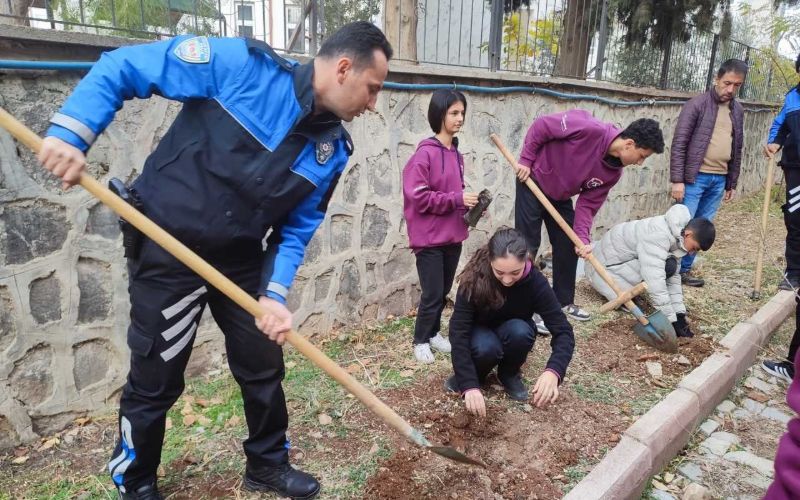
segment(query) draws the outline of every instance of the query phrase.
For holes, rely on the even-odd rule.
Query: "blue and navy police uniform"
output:
[[[774,121],[770,130],[768,144],[778,143],[782,148],[782,155],[779,164],[783,170],[786,183],[786,202],[782,207],[787,232],[786,245],[786,277],[793,282],[800,281],[800,84],[787,93],[783,107]]]
[[[253,296],[265,295],[284,303],[308,242],[324,217],[329,198],[353,148],[339,118],[329,113],[314,113],[313,63],[302,65],[282,58],[264,43],[245,39],[183,36],[166,41],[121,48],[104,54],[52,119],[48,132],[86,152],[126,100],[156,95],[183,102],[182,109],[130,188],[136,192],[146,214]],[[247,461],[258,467],[288,462],[286,431],[288,419],[281,383],[284,373],[282,349],[258,331],[251,316],[155,244],[146,239],[136,257],[128,260],[131,321],[127,334],[131,355],[129,376],[121,397],[119,418],[120,438],[108,466],[115,483],[125,492],[156,480],[167,412],[184,390],[183,374],[200,319],[206,305],[224,334],[229,366],[242,391],[249,436],[243,443]]]

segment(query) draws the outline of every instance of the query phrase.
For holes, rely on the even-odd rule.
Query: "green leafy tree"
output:
[[[374,17],[380,13],[380,6],[381,0],[324,0],[324,19],[325,33],[332,33],[344,25],[351,22],[358,21],[370,21]]]

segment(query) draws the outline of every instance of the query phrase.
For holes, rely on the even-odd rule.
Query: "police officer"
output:
[[[287,498],[312,498],[321,487],[313,477],[288,464],[287,411],[281,383],[284,373],[282,346],[293,319],[284,302],[308,243],[325,214],[329,199],[352,151],[351,140],[341,123],[374,108],[393,51],[382,32],[369,22],[355,22],[329,36],[312,62],[303,65],[281,58],[268,45],[253,40],[183,36],[166,41],[121,48],[104,54],[52,119],[38,159],[68,187],[76,183],[85,168],[85,154],[125,100],[156,95],[183,102],[183,108],[131,187],[146,214],[259,300],[265,315],[256,320],[148,239],[128,258],[131,320],[127,339],[131,354],[129,377],[120,400],[118,443],[108,466],[121,498],[159,499],[156,478],[168,410],[184,390],[183,374],[202,312],[207,306],[223,332],[230,369],[241,388],[249,434],[243,445],[247,463],[243,485],[252,490],[273,491]]]

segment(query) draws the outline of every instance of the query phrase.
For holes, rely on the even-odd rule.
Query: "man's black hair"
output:
[[[728,59],[722,63],[717,72],[717,78],[721,78],[726,74],[731,72],[739,75],[746,76],[749,69],[748,64],[743,61],[739,59],[732,58]]]
[[[331,58],[346,55],[353,59],[354,67],[361,68],[371,65],[374,58],[374,51],[379,48],[389,61],[394,53],[392,48],[382,31],[372,23],[365,21],[358,21],[344,25],[325,40],[317,54],[318,57]]]
[[[664,152],[664,142],[663,135],[658,122],[652,119],[646,118],[642,118],[634,121],[618,136],[624,139],[632,139],[638,148],[651,150],[658,155]]]
[[[697,241],[703,251],[710,249],[714,242],[716,234],[715,226],[708,218],[698,217],[690,220],[684,229],[684,231],[691,230],[693,234],[693,238]]]
[[[461,92],[451,89],[440,89],[433,92],[428,110],[428,120],[433,132],[438,134],[441,130],[443,122],[449,109],[454,103],[460,101],[463,105],[466,114],[467,104],[465,96]]]

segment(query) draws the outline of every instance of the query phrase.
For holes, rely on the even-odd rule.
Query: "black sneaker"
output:
[[[519,373],[509,378],[498,378],[503,386],[506,393],[511,399],[518,401],[528,401],[529,398],[528,389],[524,384]]]
[[[778,287],[779,290],[790,291],[794,291],[800,288],[800,278],[794,277],[790,277],[784,276],[781,281]]]
[[[456,379],[455,374],[447,378],[444,384],[445,392],[460,393]]]
[[[692,276],[687,272],[685,273],[680,273],[681,279],[681,283],[684,285],[694,287],[703,287],[705,283],[703,279],[698,277]]]
[[[124,500],[163,500],[163,497],[158,490],[155,482],[136,488],[135,490],[123,492],[118,490],[119,499]]]
[[[255,468],[248,465],[244,477],[244,486],[247,490],[273,492],[282,497],[288,497],[292,499],[312,499],[320,492],[320,483],[311,475],[293,468],[290,464],[286,463],[273,467],[261,467]]]
[[[778,362],[774,361],[766,360],[762,362],[762,369],[768,373],[778,378],[782,378],[788,382],[792,382],[794,375],[794,369],[793,364],[787,361]]]

